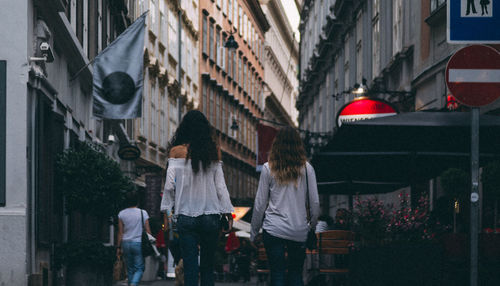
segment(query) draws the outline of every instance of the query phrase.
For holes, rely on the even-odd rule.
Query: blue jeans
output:
[[[185,286],[193,286],[198,285],[198,273],[200,273],[201,286],[214,286],[214,280],[215,251],[217,246],[220,228],[220,222],[219,215],[203,215],[196,217],[191,217],[183,215],[179,215],[177,222],[181,251],[181,255],[183,259],[184,267],[184,280]],[[200,250],[200,265],[198,265],[198,258]]]
[[[263,233],[263,240],[266,251],[269,266],[271,274],[271,286],[282,286],[286,285],[293,286],[303,286],[302,274],[305,257],[305,243],[293,241],[276,237],[271,235],[264,230]],[[285,258],[285,249],[288,254],[288,258]],[[289,270],[286,276],[286,270]]]
[[[142,277],[145,268],[144,263],[144,259],[142,255],[141,242],[137,242],[123,241],[122,245],[125,262],[127,267],[127,271],[128,281],[129,285],[138,285]]]

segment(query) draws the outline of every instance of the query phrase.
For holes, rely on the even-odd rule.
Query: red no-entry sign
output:
[[[446,68],[446,83],[453,96],[464,105],[475,107],[483,106],[491,103],[500,97],[500,53],[491,47],[482,45],[473,45],[458,50],[450,59]]]

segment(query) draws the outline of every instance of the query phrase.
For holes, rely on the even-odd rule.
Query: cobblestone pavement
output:
[[[251,281],[246,283],[240,282],[217,282],[216,281],[215,286],[255,286],[257,285],[256,281],[256,277],[253,277]],[[170,280],[160,280],[149,282],[142,282],[138,285],[143,286],[174,286],[175,284],[174,280],[172,279],[168,279]],[[113,286],[127,286],[126,282],[122,281],[121,283],[117,283]]]

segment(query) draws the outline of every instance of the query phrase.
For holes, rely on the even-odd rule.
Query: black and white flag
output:
[[[142,105],[143,75],[144,34],[146,13],[144,13],[114,41],[95,58],[93,66],[93,115],[100,118],[115,119],[127,119],[141,117]]]

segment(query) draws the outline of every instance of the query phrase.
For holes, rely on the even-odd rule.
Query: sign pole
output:
[[[478,241],[479,219],[479,194],[478,190],[479,184],[479,114],[480,116],[479,107],[472,107],[471,136],[471,194],[470,198],[471,202],[470,227],[470,252],[471,256],[470,283],[471,286],[478,286]]]

